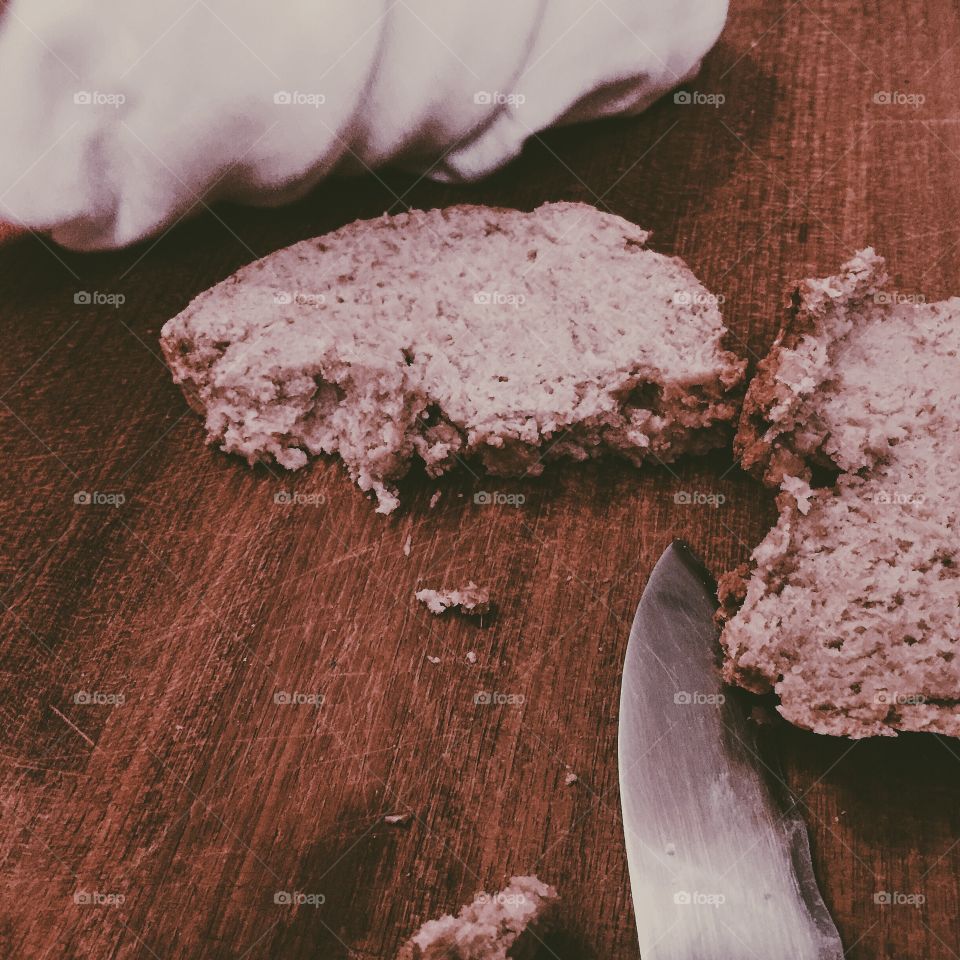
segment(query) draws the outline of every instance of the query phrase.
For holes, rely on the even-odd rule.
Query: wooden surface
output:
[[[389,957],[418,923],[532,870],[560,888],[566,907],[542,957],[617,960],[638,956],[621,833],[615,749],[619,673],[632,614],[652,565],[672,536],[683,535],[720,571],[745,558],[773,518],[772,501],[724,455],[641,473],[619,463],[557,467],[542,481],[492,482],[464,470],[436,484],[414,476],[405,486],[405,509],[385,520],[330,461],[291,476],[212,452],[157,355],[158,328],[191,297],[253,257],[361,216],[468,200],[526,207],[557,198],[591,201],[655,230],[654,247],[682,255],[710,288],[722,295],[735,346],[754,360],[771,341],[788,281],[832,270],[859,245],[875,244],[903,290],[937,298],[960,293],[960,10],[944,0],[892,3],[735,1],[728,28],[691,90],[725,95],[722,107],[659,103],[643,117],[553,132],[504,172],[473,188],[447,188],[398,174],[324,186],[296,207],[272,212],[220,207],[152,242],[120,253],[80,257],[26,235],[0,246],[0,412],[4,493],[0,521],[3,767],[0,782],[0,957],[193,959]],[[960,743],[927,736],[850,744],[783,728],[777,737],[790,784],[801,794],[822,889],[853,960],[949,960],[960,955]],[[433,618],[412,599],[416,587],[454,585],[469,578],[490,587],[500,609],[489,623]],[[78,290],[124,295],[122,308],[75,306]],[[721,508],[675,505],[677,491],[723,493]],[[524,495],[522,507],[474,505],[480,489]],[[279,506],[273,496],[292,490],[326,500],[321,506]],[[926,897],[923,906],[878,906],[878,891]],[[877,92],[923,94],[922,106],[875,103]],[[275,904],[277,891],[325,897],[321,906]],[[79,491],[124,497],[122,505],[75,505]],[[322,706],[276,703],[282,692],[324,696]],[[476,705],[477,692],[512,694],[523,704]],[[79,892],[124,898],[121,905],[77,903]],[[407,828],[384,825],[384,814],[412,812]]]

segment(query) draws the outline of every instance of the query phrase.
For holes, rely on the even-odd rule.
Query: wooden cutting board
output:
[[[755,361],[772,341],[790,280],[833,271],[857,246],[875,244],[903,290],[938,299],[960,292],[960,10],[947,0],[905,0],[904,4],[743,0],[691,90],[725,97],[721,105],[660,103],[642,117],[550,133],[506,171],[473,188],[448,188],[394,173],[325,185],[296,207],[270,212],[221,207],[127,252],[83,256],[19,235],[0,246],[0,412],[4,494],[1,511],[3,772],[0,778],[0,956],[183,960],[388,958],[418,924],[519,873],[534,872],[560,889],[566,909],[542,957],[595,960],[638,956],[619,816],[615,744],[619,674],[631,617],[651,567],[672,536],[685,536],[719,572],[746,558],[774,517],[771,499],[724,454],[641,472],[617,463],[555,467],[544,480],[492,481],[466,470],[436,483],[411,477],[400,513],[384,520],[331,461],[292,475],[246,465],[203,446],[200,428],[159,359],[158,329],[194,295],[249,260],[362,216],[464,201],[531,207],[550,199],[589,201],[655,230],[653,247],[682,256],[724,303],[734,346]],[[789,783],[801,795],[821,885],[852,960],[949,960],[960,955],[960,743],[931,736],[853,743],[781,728],[778,738]],[[412,599],[418,586],[456,585],[470,578],[490,588],[499,611],[481,624],[432,616]],[[682,491],[722,494],[720,507],[678,504]],[[522,496],[522,505],[477,505],[480,491]],[[75,303],[82,292],[125,298],[118,306]],[[276,494],[314,495],[310,505],[275,504]],[[384,824],[384,814],[412,813],[407,827]],[[506,693],[507,704],[476,703],[479,693]],[[275,902],[294,892],[311,899],[294,906]],[[876,903],[884,891],[915,902]]]

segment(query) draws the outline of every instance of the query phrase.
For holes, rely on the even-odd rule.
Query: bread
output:
[[[415,591],[415,598],[426,605],[430,612],[436,615],[441,615],[449,608],[457,608],[465,615],[478,616],[488,613],[491,608],[489,589],[479,587],[473,581],[469,581],[461,588],[437,590],[427,588]]]
[[[339,454],[361,489],[376,493],[383,514],[398,506],[396,482],[418,458],[433,477],[474,456],[491,475],[538,475],[545,461],[566,457],[579,460],[613,451],[639,463],[651,455],[663,461],[718,446],[730,436],[744,363],[721,347],[724,328],[718,304],[681,261],[646,250],[647,232],[622,219],[581,204],[555,202],[530,213],[468,205],[353,223],[325,237],[304,241],[249,265],[200,296],[164,326],[161,341],[165,357],[191,404],[205,416],[209,441],[252,462],[272,459],[293,470],[318,453]]]
[[[888,291],[883,259],[867,248],[846,263],[838,277],[802,282],[794,297],[791,316],[748,389],[735,445],[744,465],[779,491],[779,521],[753,553],[750,565],[721,579],[720,591],[727,621],[721,635],[727,680],[758,692],[777,692],[780,712],[794,724],[821,733],[858,738],[907,731],[930,731],[960,737],[960,572],[957,519],[960,496],[960,298],[929,304]]]
[[[481,892],[471,904],[464,906],[456,917],[449,915],[425,923],[400,951],[397,960],[504,960],[508,957],[516,959],[535,940],[530,933],[534,925],[542,926],[545,913],[558,896],[554,889],[533,876],[514,876],[505,890],[493,895]]]

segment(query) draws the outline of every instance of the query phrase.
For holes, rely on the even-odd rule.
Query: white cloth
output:
[[[516,155],[527,137],[554,124],[642,110],[666,91],[690,77],[723,28],[728,0],[95,0],[10,0],[0,19],[0,218],[47,231],[68,248],[93,249],[123,246],[163,229],[205,200],[275,204],[294,199],[332,171],[353,172],[395,162],[445,181],[480,178]]]

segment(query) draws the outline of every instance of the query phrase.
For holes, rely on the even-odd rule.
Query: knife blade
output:
[[[650,960],[843,960],[841,940],[818,889],[813,870],[806,827],[794,804],[784,805],[771,786],[771,771],[760,757],[753,729],[738,698],[721,682],[715,592],[703,565],[682,541],[674,541],[660,558],[643,593],[630,634],[622,677],[618,742],[621,801],[630,878],[642,958]]]

